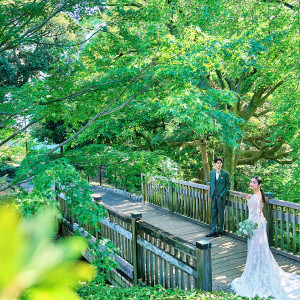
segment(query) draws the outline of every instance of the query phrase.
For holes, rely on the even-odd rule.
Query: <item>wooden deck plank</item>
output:
[[[152,205],[146,205],[143,203],[135,201],[127,197],[108,190],[97,189],[95,196],[101,196],[104,203],[128,215],[133,212],[140,212],[144,221],[163,230],[194,244],[198,241],[204,239],[209,240],[212,244],[212,262],[213,290],[223,290],[231,292],[230,284],[234,278],[240,277],[245,266],[247,254],[247,244],[244,242],[225,235],[218,238],[206,238],[205,235],[210,231],[207,225],[202,226],[193,221],[182,217],[160,208],[156,208]],[[277,254],[273,254],[280,267],[285,271],[300,274],[300,263],[294,261],[290,259]]]

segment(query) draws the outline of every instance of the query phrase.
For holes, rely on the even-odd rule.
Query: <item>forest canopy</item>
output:
[[[298,201],[299,188],[296,183],[299,176],[299,73],[300,43],[299,2],[247,0],[243,1],[221,0],[201,1],[197,0],[103,1],[48,0],[42,1],[0,1],[0,100],[1,158],[3,166],[18,157],[23,160],[15,179],[9,184],[2,182],[2,190],[22,180],[41,175],[52,160],[48,156],[59,148],[71,163],[82,159],[90,164],[107,166],[133,180],[142,172],[178,177],[204,183],[208,182],[214,156],[224,156],[224,169],[229,171],[234,184],[231,189],[247,190],[249,177],[256,173],[263,177],[268,190],[283,200]],[[29,149],[33,139],[58,145],[52,149],[38,155]],[[29,144],[26,158],[18,155]],[[43,168],[36,168],[41,163],[45,164]]]

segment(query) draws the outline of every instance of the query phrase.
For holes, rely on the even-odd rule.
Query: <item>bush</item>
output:
[[[0,167],[0,177],[7,175],[11,178],[15,177],[16,172],[18,168],[18,167],[11,166],[4,164],[3,163]]]
[[[126,288],[112,287],[108,285],[103,286],[99,285],[95,282],[82,285],[82,286],[77,292],[82,299],[87,300],[121,300],[125,299],[129,300],[134,299],[155,299],[159,300],[164,299],[170,299],[174,300],[185,299],[193,300],[208,299],[220,299],[218,300],[230,299],[237,300],[248,299],[248,298],[239,296],[234,294],[221,291],[219,291],[212,293],[202,291],[192,290],[187,291],[178,289],[173,290],[169,289],[164,289],[162,286],[158,285],[154,287],[146,287],[142,288],[138,287],[130,288]],[[256,297],[251,300],[258,300],[262,298],[260,298]]]

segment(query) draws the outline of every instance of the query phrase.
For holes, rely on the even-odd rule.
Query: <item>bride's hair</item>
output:
[[[262,188],[260,186],[260,191],[262,196],[262,200],[265,204],[266,200],[266,197],[264,192]],[[258,176],[254,176],[254,177],[258,183],[258,184],[262,184],[262,178]]]

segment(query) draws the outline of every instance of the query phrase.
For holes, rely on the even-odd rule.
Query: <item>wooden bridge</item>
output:
[[[102,198],[102,204],[108,209],[108,218],[101,221],[102,235],[112,240],[115,245],[120,248],[120,254],[116,258],[120,265],[119,269],[108,274],[110,281],[116,285],[131,286],[138,283],[148,285],[162,284],[165,288],[173,288],[178,287],[184,289],[198,288],[206,290],[223,290],[231,292],[230,284],[233,279],[241,275],[245,265],[247,252],[247,242],[235,234],[237,223],[247,218],[248,213],[245,201],[246,194],[232,191],[226,205],[225,216],[225,235],[217,238],[205,238],[210,229],[211,210],[207,186],[183,181],[167,182],[160,178],[150,179],[143,178],[143,199],[133,197],[128,193],[118,190],[93,185],[95,199]],[[264,209],[264,213],[268,221],[268,233],[271,249],[278,264],[284,271],[300,274],[300,259],[299,252],[300,238],[299,234],[300,220],[299,214],[300,208],[299,204],[268,198]],[[62,211],[66,220],[69,219],[69,226],[77,226],[76,221],[68,216],[68,208],[60,197]]]

